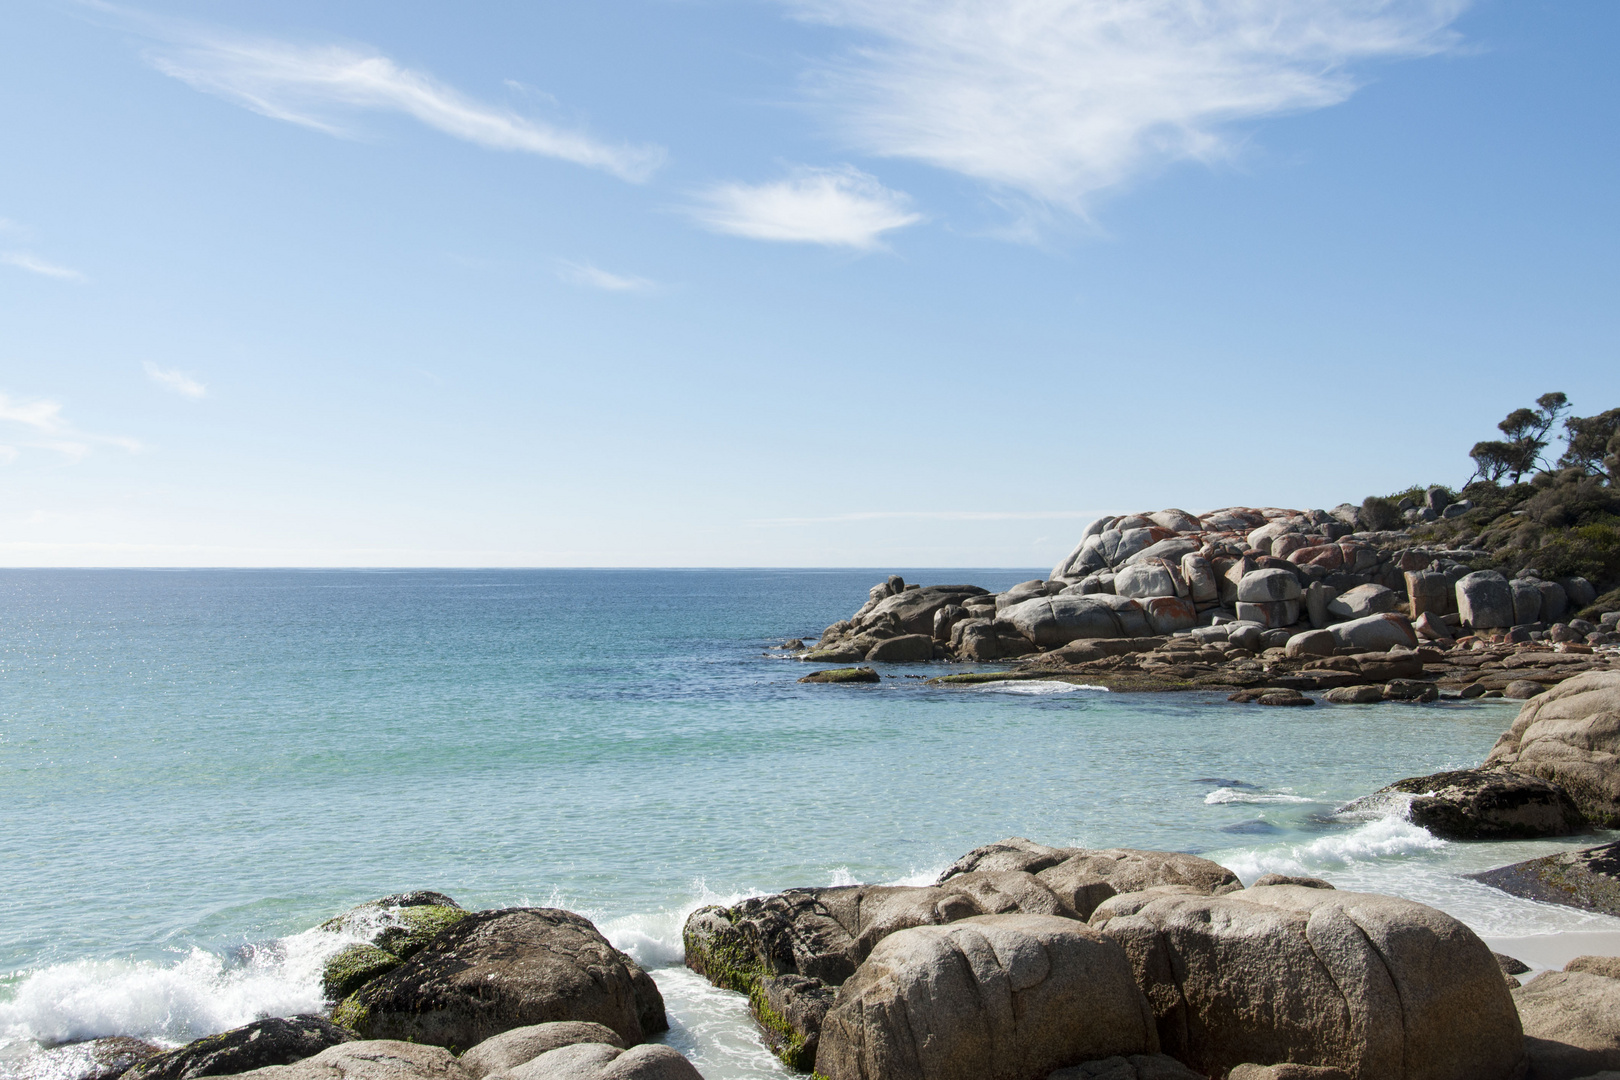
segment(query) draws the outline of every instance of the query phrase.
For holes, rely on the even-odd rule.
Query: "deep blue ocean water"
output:
[[[1279,868],[1437,904],[1489,935],[1620,927],[1620,922],[1511,899],[1460,877],[1461,873],[1582,843],[1445,844],[1402,819],[1337,820],[1333,807],[1396,779],[1479,762],[1514,714],[1513,705],[1250,707],[1210,694],[1124,695],[1043,684],[962,689],[924,685],[948,665],[889,665],[879,686],[798,685],[807,667],[768,648],[849,615],[888,571],[0,571],[0,1076],[54,1076],[67,1066],[41,1048],[69,1040],[128,1033],[174,1043],[265,1015],[319,1008],[317,922],[364,899],[408,889],[438,888],[470,908],[537,903],[580,910],[655,973],[676,1024],[669,1037],[712,1079],[780,1074],[747,1027],[743,1003],[680,968],[680,922],[695,905],[791,886],[856,881],[928,881],[965,850],[1011,834],[1051,843],[1195,850],[1252,877]],[[900,571],[925,585],[959,580],[1002,589],[1039,571]]]

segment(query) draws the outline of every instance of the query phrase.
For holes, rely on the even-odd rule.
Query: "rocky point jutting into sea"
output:
[[[1620,664],[1620,612],[1595,608],[1598,590],[1582,576],[1548,579],[1533,565],[1518,567],[1511,578],[1496,570],[1473,568],[1492,559],[1487,550],[1438,546],[1409,531],[1357,531],[1358,508],[1345,504],[1329,512],[1234,507],[1195,516],[1176,509],[1098,519],[1086,528],[1077,547],[1043,580],[1030,580],[998,594],[972,585],[909,585],[896,576],[873,587],[867,603],[797,655],[807,662],[1014,661],[1011,672],[946,676],[946,683],[1023,677],[1080,681],[1122,690],[1232,689],[1242,699],[1269,705],[1311,704],[1304,692],[1321,691],[1330,701],[1433,700],[1440,696],[1529,698],[1574,675]],[[808,680],[858,682],[876,677],[869,669],[836,669],[807,676]],[[1470,509],[1433,489],[1428,512],[1436,517]]]

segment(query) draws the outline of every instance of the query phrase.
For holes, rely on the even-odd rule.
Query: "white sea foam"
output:
[[[645,969],[679,967],[684,961],[683,928],[688,917],[699,908],[711,905],[729,907],[751,897],[765,894],[756,889],[722,894],[713,892],[701,878],[692,882],[692,896],[678,908],[666,908],[653,912],[632,914],[603,921],[577,907],[572,908],[597,922],[602,933],[614,947],[626,953]]]
[[[859,884],[846,865],[834,868],[830,876],[829,887],[844,887]]]
[[[250,949],[238,963],[196,947],[169,963],[146,961],[79,961],[53,965],[29,973],[20,980],[9,1000],[0,1003],[0,1039],[56,1043],[128,1034],[164,1043],[178,1043],[247,1023],[259,1017],[317,1011],[323,1006],[320,978],[324,960],[355,939],[343,934],[312,930]]]
[[[1075,684],[1066,682],[1049,680],[998,680],[973,685],[971,689],[977,691],[1032,695],[1045,695],[1064,694],[1080,691],[1108,692],[1108,687],[1088,684]]]
[[[1247,883],[1268,872],[1309,875],[1323,870],[1348,867],[1361,862],[1435,852],[1447,847],[1447,842],[1436,837],[1421,827],[1399,818],[1380,818],[1348,831],[1324,836],[1307,843],[1243,849],[1222,855],[1219,860]]]
[[[1286,792],[1260,791],[1247,791],[1230,787],[1220,787],[1206,795],[1204,801],[1208,805],[1237,804],[1299,804],[1316,802],[1316,800]]]

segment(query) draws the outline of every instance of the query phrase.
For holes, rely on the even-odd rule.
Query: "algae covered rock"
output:
[[[355,1033],[317,1016],[304,1015],[287,1018],[274,1017],[260,1020],[228,1031],[202,1038],[170,1051],[146,1058],[123,1074],[131,1080],[188,1080],[195,1077],[232,1075],[270,1066],[284,1066],[319,1054],[326,1049],[354,1041]]]
[[[322,985],[323,991],[329,1001],[340,1001],[371,980],[393,969],[403,962],[399,956],[369,944],[357,943],[347,947],[326,961],[323,968]]]
[[[328,1000],[340,1001],[371,980],[398,966],[441,933],[469,915],[453,899],[441,893],[426,890],[386,896],[355,907],[321,924],[319,930],[360,939],[329,958],[323,968],[322,986]]]
[[[611,946],[588,919],[568,911],[543,908],[511,908],[469,914],[431,940],[401,966],[362,987],[334,1009],[334,1018],[370,1038],[396,1038],[455,1048],[468,1048],[509,1029],[555,1021],[590,1021],[611,1029],[629,1046],[667,1028],[663,1000],[653,980],[629,957]]]

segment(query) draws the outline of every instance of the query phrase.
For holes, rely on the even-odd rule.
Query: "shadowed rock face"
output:
[[[1558,854],[1502,867],[1469,876],[1517,896],[1620,916],[1620,842]]]
[[[1517,839],[1578,834],[1585,826],[1584,818],[1572,799],[1555,784],[1500,769],[1490,770],[1461,770],[1402,780],[1340,808],[1341,813],[1371,810],[1397,799],[1406,802],[1409,820],[1446,839],[1489,840]]]
[[[205,1037],[168,1052],[147,1058],[123,1074],[131,1080],[189,1080],[194,1077],[231,1075],[265,1067],[285,1065],[314,1056],[331,1047],[353,1041],[356,1037],[353,1032],[316,1016],[296,1016],[289,1018],[269,1018],[218,1034]]]
[[[1607,1070],[1620,1069],[1620,980],[1589,972],[1545,972],[1512,993],[1524,1027],[1525,1041],[1535,1080],[1574,1080]]]
[[[399,968],[371,982],[338,1006],[333,1015],[369,1038],[393,1038],[464,1049],[511,1028],[555,1021],[575,1020],[601,1023],[631,1046],[667,1027],[662,998],[651,978],[627,956],[617,950],[583,917],[560,909],[514,908],[472,914],[438,936]]]

